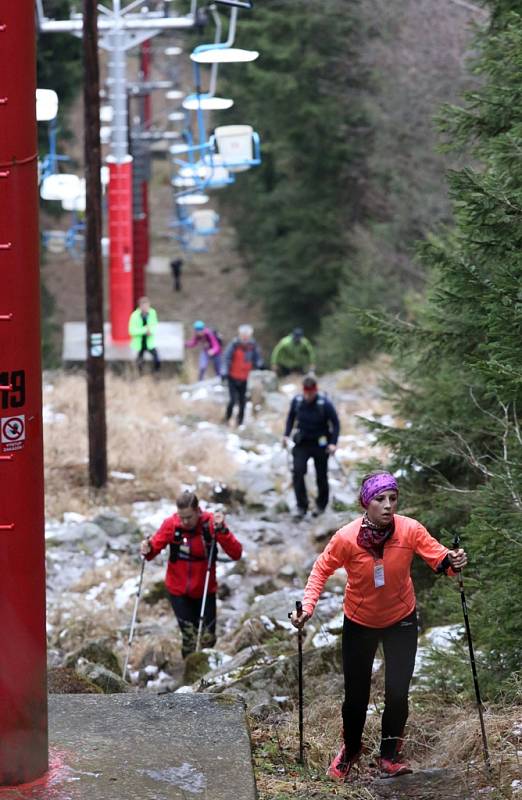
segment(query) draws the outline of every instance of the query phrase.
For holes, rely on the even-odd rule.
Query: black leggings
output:
[[[229,402],[226,411],[226,419],[229,420],[232,415],[234,406],[238,403],[238,414],[237,421],[239,425],[243,423],[246,402],[247,382],[248,381],[238,380],[228,376],[229,396]]]
[[[182,634],[182,657],[185,658],[196,649],[198,627],[201,610],[202,598],[192,598],[185,596],[168,595]],[[203,624],[202,643],[203,647],[212,647],[216,641],[215,631],[216,625],[216,594],[207,594]]]
[[[360,751],[369,698],[373,662],[379,640],[383,643],[385,667],[385,704],[382,721],[381,745],[380,749],[381,757],[391,759],[396,755],[398,741],[402,736],[408,715],[408,691],[414,667],[418,633],[415,609],[409,616],[391,626],[384,628],[370,628],[356,623],[345,617],[343,631],[343,663],[345,687],[345,698],[342,710],[346,750],[348,758]]]

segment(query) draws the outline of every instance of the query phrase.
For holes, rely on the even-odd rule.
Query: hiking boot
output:
[[[293,517],[294,520],[299,521],[303,520],[306,517],[307,513],[307,509],[305,509],[298,507]]]
[[[338,753],[332,761],[327,771],[327,776],[335,780],[342,782],[346,781],[354,764],[357,762],[361,754],[361,751],[349,758],[346,757],[346,752],[345,745],[342,745]]]
[[[396,756],[394,759],[378,758],[378,764],[383,777],[392,777],[412,773],[413,771],[405,759]]]
[[[318,507],[312,511],[312,517],[316,518],[325,513],[325,508],[320,508]]]

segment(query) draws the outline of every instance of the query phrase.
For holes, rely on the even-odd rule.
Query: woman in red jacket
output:
[[[240,560],[243,547],[227,527],[224,516],[221,512],[210,513],[201,511],[197,496],[192,492],[186,491],[177,498],[177,512],[165,520],[155,534],[141,543],[140,552],[147,560],[151,560],[166,547],[171,547],[165,581],[171,604],[182,633],[182,658],[195,651],[205,580],[213,538],[231,559]],[[205,646],[211,647],[215,644],[216,610],[216,569],[217,547],[214,547],[204,616],[202,640]]]
[[[368,705],[373,662],[379,640],[383,643],[385,666],[385,703],[383,715],[379,764],[383,774],[391,776],[412,772],[401,753],[402,737],[408,714],[408,693],[415,662],[417,639],[416,603],[410,568],[414,554],[418,554],[437,573],[454,574],[466,565],[467,557],[463,549],[452,551],[441,545],[417,520],[397,514],[398,484],[394,476],[386,472],[376,472],[366,476],[362,482],[359,498],[365,514],[337,531],[314,564],[305,589],[302,613],[292,615],[292,623],[299,628],[311,617],[327,579],[342,566],[349,575],[344,595],[343,662],[345,697],[342,710],[344,743],[328,769],[328,776],[341,781],[346,780],[354,763],[358,760],[362,750],[362,736]]]

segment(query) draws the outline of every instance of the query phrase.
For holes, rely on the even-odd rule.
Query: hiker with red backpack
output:
[[[204,646],[212,647],[216,640],[216,594],[217,588],[216,573],[217,545],[233,560],[239,560],[242,553],[242,545],[228,528],[223,513],[201,511],[197,496],[193,492],[185,491],[176,500],[177,512],[166,519],[155,534],[141,543],[140,553],[147,560],[151,560],[167,546],[170,550],[165,582],[171,604],[182,634],[182,658],[195,651],[199,637]]]
[[[382,723],[379,765],[383,776],[398,776],[412,771],[402,753],[403,734],[408,714],[408,692],[414,668],[418,634],[415,595],[409,569],[416,553],[437,573],[454,575],[466,565],[467,557],[463,548],[449,550],[432,537],[424,526],[415,519],[397,514],[399,490],[395,476],[382,470],[363,477],[359,497],[364,513],[335,533],[313,567],[306,586],[301,610],[291,613],[292,624],[299,629],[311,618],[326,581],[338,568],[344,568],[348,575],[344,598],[344,619],[342,646],[345,695],[342,711],[344,740],[339,752],[331,763],[327,773],[333,779],[345,781],[362,753],[362,737],[369,699],[373,663],[378,643],[383,642],[385,670],[385,700]]]
[[[198,363],[198,381],[203,381],[208,364],[212,362],[216,375],[219,376],[221,368],[221,358],[222,344],[218,333],[214,330],[206,326],[202,320],[196,320],[193,325],[194,334],[192,338],[184,344],[186,348],[200,348]]]

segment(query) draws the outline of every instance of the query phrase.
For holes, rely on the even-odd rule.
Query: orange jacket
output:
[[[344,596],[344,613],[351,620],[367,627],[378,628],[390,626],[407,616],[414,610],[416,602],[413,584],[410,574],[410,567],[415,552],[435,571],[449,550],[431,536],[424,526],[414,519],[400,515],[394,515],[395,529],[393,535],[385,542],[383,560],[376,560],[372,553],[357,544],[357,537],[362,521],[360,517],[337,531],[313,566],[304,592],[303,609],[311,616],[327,580],[341,566],[347,571],[348,579]],[[375,584],[375,565],[382,565],[384,569],[384,585],[377,588]],[[447,574],[456,574],[449,569]]]

